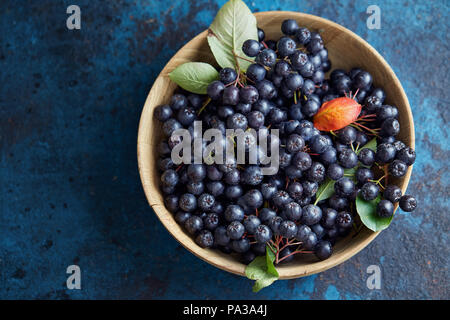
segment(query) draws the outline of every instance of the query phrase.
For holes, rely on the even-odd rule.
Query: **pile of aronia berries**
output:
[[[332,68],[328,53],[320,34],[298,26],[295,20],[284,20],[281,28],[284,35],[277,41],[265,40],[264,30],[258,29],[259,40],[245,40],[242,50],[247,56],[238,59],[256,58],[245,73],[229,68],[220,69],[220,79],[208,85],[207,96],[189,93],[180,89],[172,96],[170,104],[158,106],[155,111],[156,118],[163,122],[162,129],[166,138],[160,144],[158,166],[161,173],[161,187],[167,209],[174,214],[174,218],[193,237],[198,245],[205,248],[217,248],[227,253],[238,252],[245,263],[251,262],[256,256],[265,254],[266,242],[278,248],[276,263],[291,261],[296,252],[314,253],[321,261],[331,256],[333,246],[338,238],[345,236],[359,223],[353,202],[358,194],[365,200],[374,200],[379,194],[383,197],[375,210],[380,217],[393,216],[395,202],[399,202],[401,209],[408,212],[413,211],[417,204],[414,197],[402,194],[401,189],[393,184],[382,185],[381,179],[375,180],[375,173],[378,168],[385,168],[389,176],[402,177],[415,160],[415,152],[396,138],[400,130],[397,107],[383,104],[386,97],[384,89],[373,87],[371,74],[358,68],[347,71],[337,69],[331,72],[329,80],[324,75]],[[174,165],[170,155],[172,149],[180,140],[171,136],[172,132],[180,127],[193,131],[194,120],[202,120],[203,131],[214,127],[225,133],[225,129],[270,128],[280,130],[280,167],[277,175],[263,176],[259,165],[215,164],[198,164]],[[323,103],[351,93],[355,93],[353,97],[362,107],[361,116],[367,120],[364,124],[347,126],[335,132],[321,132],[315,128],[312,119]],[[327,178],[335,180],[334,195],[323,201],[316,202],[316,193],[320,185]],[[376,152],[364,147],[375,135],[378,143]],[[356,168],[355,180],[344,176],[344,169]]]

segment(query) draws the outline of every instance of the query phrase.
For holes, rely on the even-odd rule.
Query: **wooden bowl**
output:
[[[140,121],[138,137],[138,160],[140,175],[145,193],[149,203],[162,223],[177,241],[196,256],[221,269],[239,275],[244,276],[245,265],[237,261],[235,257],[222,253],[218,250],[202,249],[193,240],[176,222],[173,216],[164,206],[162,194],[159,189],[159,181],[160,177],[156,165],[158,155],[157,146],[162,137],[161,126],[153,116],[154,108],[160,104],[167,103],[176,88],[176,84],[169,80],[168,73],[184,62],[201,61],[215,64],[212,54],[208,46],[206,38],[206,30],[195,37],[177,52],[164,68],[156,80],[145,102]],[[320,31],[328,50],[333,69],[340,68],[349,70],[353,67],[360,67],[371,73],[374,79],[374,85],[383,88],[388,96],[385,103],[397,106],[400,114],[399,119],[401,126],[401,132],[398,138],[413,148],[415,147],[413,119],[409,103],[402,86],[391,68],[379,53],[364,40],[349,30],[333,22],[316,16],[293,12],[273,11],[255,13],[259,26],[266,32],[266,39],[278,39],[281,35],[281,22],[288,18],[297,20],[300,26]],[[294,261],[277,267],[281,279],[287,279],[305,276],[324,271],[345,261],[367,246],[380,232],[375,233],[364,227],[357,235],[351,235],[339,241],[334,248],[334,254],[328,259],[320,262],[311,254],[297,255]],[[410,167],[405,177],[396,182],[405,193],[410,177],[412,168]]]

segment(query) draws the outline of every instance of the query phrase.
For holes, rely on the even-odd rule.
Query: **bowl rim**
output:
[[[215,250],[208,249],[204,249],[194,243],[190,236],[183,232],[183,234],[175,233],[171,227],[172,223],[165,218],[170,214],[164,206],[159,203],[160,199],[153,195],[154,191],[151,186],[145,183],[146,179],[151,175],[152,168],[147,168],[143,156],[143,149],[148,148],[148,143],[143,142],[143,128],[146,116],[145,110],[149,103],[150,97],[155,89],[155,83],[168,72],[168,65],[179,57],[182,51],[188,47],[193,42],[207,36],[207,30],[204,30],[189,41],[184,45],[171,57],[155,80],[148,94],[142,110],[139,123],[137,145],[137,156],[140,179],[148,202],[158,218],[170,234],[185,248],[194,255],[206,262],[218,268],[240,276],[245,276],[245,265],[237,261],[224,257]],[[413,117],[409,101],[403,88],[395,73],[380,53],[361,37],[352,31],[333,21],[314,15],[292,11],[265,11],[253,13],[257,18],[277,14],[295,16],[297,20],[304,17],[321,22],[350,35],[354,40],[359,42],[363,46],[367,47],[383,66],[392,76],[394,85],[398,87],[401,97],[398,97],[405,102],[407,117],[409,121],[409,141],[411,148],[415,149],[415,134]],[[354,243],[350,249],[344,248],[342,253],[335,258],[303,265],[291,266],[276,266],[280,276],[279,279],[289,279],[302,277],[322,272],[346,261],[358,253],[373,241],[382,231],[375,232],[371,231],[366,228],[369,233],[356,246]],[[402,192],[404,195],[410,180],[413,166],[410,166],[402,182]]]

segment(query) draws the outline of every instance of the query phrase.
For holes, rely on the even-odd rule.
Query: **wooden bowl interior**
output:
[[[156,80],[147,98],[142,112],[138,137],[138,159],[140,174],[145,193],[150,204],[160,220],[170,233],[188,250],[205,261],[221,269],[240,275],[244,275],[245,265],[239,262],[232,256],[224,254],[217,250],[205,249],[200,248],[193,240],[175,221],[172,214],[165,209],[162,195],[159,189],[159,174],[156,167],[157,153],[157,146],[162,137],[160,124],[153,117],[153,109],[160,104],[167,103],[176,88],[176,84],[170,81],[168,75],[174,68],[183,63],[191,61],[201,61],[216,64],[207,43],[205,31],[198,35],[177,52],[175,56],[170,60]],[[328,50],[333,69],[338,68],[349,70],[354,67],[360,67],[370,72],[374,78],[374,85],[381,87],[386,91],[387,99],[385,103],[397,106],[400,114],[399,120],[402,128],[399,138],[414,149],[414,134],[413,119],[408,100],[399,81],[392,70],[386,62],[369,44],[352,32],[337,24],[325,19],[310,15],[293,12],[282,12],[276,11],[255,13],[259,27],[264,29],[267,39],[278,39],[281,35],[280,29],[282,21],[289,18],[296,19],[300,25],[310,29],[320,31]],[[320,262],[312,255],[297,255],[294,261],[277,267],[281,279],[295,278],[312,274],[326,270],[348,259],[365,247],[379,234],[364,228],[356,235],[352,234],[341,240],[335,245],[333,255],[328,259]],[[405,193],[410,178],[412,167],[403,179],[395,181]]]

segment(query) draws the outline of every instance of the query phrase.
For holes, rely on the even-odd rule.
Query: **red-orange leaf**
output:
[[[362,106],[354,100],[350,98],[344,97],[340,97],[335,99],[325,102],[321,107],[313,119],[314,125],[317,129],[321,131],[325,131],[338,130],[347,126],[353,122],[357,119],[361,111]]]

